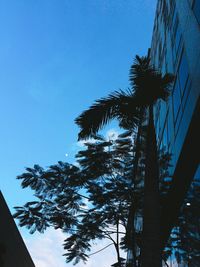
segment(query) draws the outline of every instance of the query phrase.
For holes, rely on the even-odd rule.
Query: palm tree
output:
[[[148,113],[148,125],[146,145],[146,160],[145,167],[144,190],[144,200],[143,223],[142,253],[141,258],[141,267],[158,267],[162,266],[160,239],[160,212],[159,189],[159,177],[157,145],[154,123],[154,116],[153,109],[158,99],[166,100],[170,92],[170,87],[173,81],[173,76],[169,74],[163,75],[150,65],[150,58],[139,58],[138,56],[137,60],[139,64],[132,66],[130,79],[135,88],[135,96],[138,102],[137,104],[147,109]]]
[[[138,136],[140,133],[140,127],[145,113],[148,113],[148,127],[146,143],[146,152],[145,185],[144,208],[142,250],[141,267],[161,267],[160,230],[160,215],[159,192],[159,180],[157,156],[157,147],[154,123],[154,116],[153,107],[159,99],[166,100],[169,95],[171,85],[173,81],[173,76],[169,74],[165,74],[164,76],[151,65],[149,56],[145,57],[136,56],[135,60],[130,70],[130,76],[131,90],[127,91],[117,91],[105,98],[102,98],[98,100],[87,110],[82,113],[75,121],[79,126],[81,130],[79,134],[79,139],[87,139],[95,134],[104,126],[109,123],[110,120],[117,119],[121,127],[137,130]],[[133,175],[137,169],[138,161],[137,163],[138,157],[135,155]],[[130,208],[130,213],[133,208],[133,204]],[[140,140],[136,136],[136,140]]]

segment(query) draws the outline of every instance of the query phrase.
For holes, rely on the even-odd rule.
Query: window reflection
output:
[[[185,55],[186,54],[182,53],[182,57],[181,58],[179,67],[178,71],[178,75],[180,84],[180,88],[182,93],[183,94],[185,87],[188,77],[189,73],[188,75],[188,67]]]
[[[180,108],[181,102],[181,96],[179,82],[177,78],[176,80],[173,92],[173,104],[174,120],[176,121],[178,113]]]
[[[193,10],[199,24],[200,24],[200,0],[195,0],[193,6]]]
[[[188,79],[186,84],[182,98],[182,103],[183,109],[184,109],[188,96],[192,86],[191,83],[191,81],[192,80]]]
[[[191,87],[191,83],[189,78],[188,67],[186,57],[184,52],[183,50],[181,57],[177,72],[177,74],[172,96],[173,102],[174,126],[175,124],[175,134],[176,134],[178,130],[179,124],[181,120],[184,108],[189,91]]]
[[[172,21],[171,31],[172,45],[173,59],[174,57],[174,64],[176,65],[178,59],[182,49],[182,36],[180,28],[178,16],[176,12],[175,11],[174,17]]]
[[[167,132],[167,120],[166,123],[163,133],[163,143],[164,147],[167,147],[168,145]]]
[[[176,14],[176,19],[173,31],[174,33],[174,44],[176,52],[178,51],[179,46],[181,37],[181,33],[178,19],[178,17]]]

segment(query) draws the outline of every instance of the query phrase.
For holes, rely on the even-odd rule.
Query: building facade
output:
[[[163,74],[167,73],[171,73],[175,75],[175,80],[171,95],[167,103],[162,102],[158,103],[155,109],[155,122],[158,144],[159,148],[164,147],[172,154],[172,167],[171,171],[173,175],[172,185],[162,211],[162,233],[163,242],[166,242],[175,220],[191,183],[194,177],[200,178],[199,158],[200,144],[199,146],[200,128],[200,101],[199,97],[200,93],[200,0],[158,0],[155,18],[151,48],[151,60],[155,67],[161,70]]]
[[[20,234],[14,221],[3,196],[1,192],[0,193],[0,266],[3,267],[35,267],[35,266],[28,251]]]

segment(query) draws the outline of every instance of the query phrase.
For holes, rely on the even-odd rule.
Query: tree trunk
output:
[[[135,229],[134,225],[135,215],[136,207],[135,209],[136,203],[135,204],[134,192],[132,195],[132,199],[131,204],[129,210],[128,220],[127,225],[127,242],[129,246],[129,249],[133,258],[128,264],[127,262],[127,267],[137,267],[136,258],[136,253],[135,234]],[[141,146],[140,141],[141,143],[141,128],[143,117],[143,112],[144,114],[143,108],[140,113],[140,120],[139,122],[137,135],[135,145],[136,150],[135,152],[135,156],[133,162],[133,173],[132,180],[133,184],[134,184],[138,169],[139,160],[140,156]]]
[[[121,260],[119,248],[119,220],[117,220],[117,231],[116,236],[117,234],[116,239],[116,245],[117,255],[118,263],[119,267],[121,267]]]
[[[157,147],[155,129],[154,125],[153,110],[153,104],[149,108],[149,116],[147,137],[146,150],[145,180],[144,181],[144,206],[143,223],[142,246],[141,263],[141,267],[161,267],[162,263],[160,243],[160,212],[159,189],[159,174],[157,154]]]
[[[115,245],[114,243],[117,254],[117,262],[119,267],[121,267],[121,259],[120,254],[119,247],[116,243]]]

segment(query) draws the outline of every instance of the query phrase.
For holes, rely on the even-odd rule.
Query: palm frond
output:
[[[136,84],[135,85],[136,80],[137,82],[138,74],[143,74],[144,71],[148,69],[149,69],[150,63],[150,58],[148,57],[139,57],[137,54],[132,65],[131,66],[129,74],[129,79],[131,86],[132,89],[134,89]]]
[[[136,114],[134,106],[133,95],[130,91],[124,91],[120,90],[108,95],[108,97],[97,100],[95,102],[89,109],[84,111],[79,117],[75,119],[75,121],[81,129],[78,139],[86,139],[93,136],[105,125],[111,120],[116,118],[122,120],[123,120],[122,115],[125,117],[132,114],[133,119]]]
[[[143,106],[148,106],[155,103],[159,99],[166,100],[170,93],[171,86],[174,80],[174,76],[171,74],[165,74],[163,77],[162,73],[153,66],[150,61],[150,57],[142,57],[136,56],[133,65],[131,66],[129,78],[133,93],[135,94],[135,99],[138,105]]]

